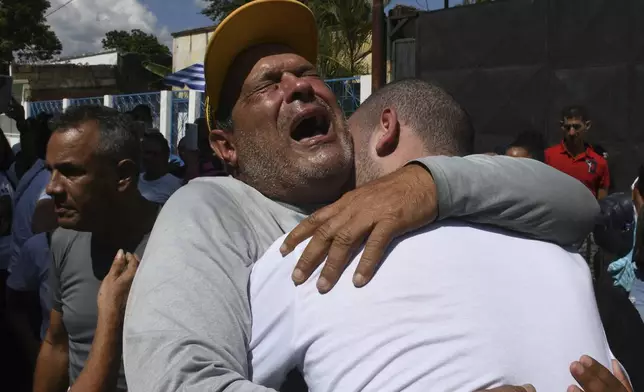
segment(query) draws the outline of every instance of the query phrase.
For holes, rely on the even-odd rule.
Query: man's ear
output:
[[[397,113],[394,108],[385,108],[382,112],[380,118],[380,122],[377,130],[375,131],[379,139],[376,145],[376,152],[380,158],[392,154],[398,146],[400,134],[400,124],[398,120]]]
[[[586,121],[585,123],[586,129],[587,132],[591,127],[592,125],[592,121]]]
[[[237,155],[231,132],[219,129],[214,129],[210,131],[209,140],[211,148],[222,161],[228,166],[237,167]]]
[[[129,159],[126,159],[119,162],[117,166],[118,184],[117,188],[119,192],[123,192],[131,186],[137,182],[135,180],[138,176],[140,167],[133,161]]]

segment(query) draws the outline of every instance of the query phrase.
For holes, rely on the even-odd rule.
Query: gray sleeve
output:
[[[246,381],[250,378],[248,351],[250,339],[250,308],[247,290],[252,258],[250,241],[254,238],[239,205],[224,190],[216,191],[211,187],[199,188],[200,184],[191,183],[176,192],[163,207],[152,232],[129,296],[124,327],[124,365],[129,390],[140,392],[199,391],[217,392],[222,391],[273,391]]]
[[[582,241],[593,228],[596,216],[599,212],[598,203],[590,191],[579,181],[547,165],[532,159],[522,159],[500,156],[473,155],[465,157],[451,157],[439,156],[423,158],[415,161],[425,166],[431,173],[437,186],[439,202],[439,219],[452,218],[461,218],[472,222],[492,225],[524,234],[539,239],[554,242],[561,245],[570,245]]]
[[[61,229],[58,229],[52,233],[50,249],[51,253],[50,268],[48,276],[48,281],[49,289],[51,294],[52,308],[62,314],[63,311],[62,306],[62,299],[60,279],[60,275],[62,260],[64,256],[67,240]]]

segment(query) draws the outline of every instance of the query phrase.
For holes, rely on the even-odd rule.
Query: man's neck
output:
[[[93,232],[93,236],[97,238],[102,242],[117,244],[124,244],[118,246],[124,246],[133,242],[137,242],[146,234],[150,232],[154,223],[158,206],[144,198],[138,193],[132,197],[126,202],[122,203],[118,208],[114,208],[110,216],[109,222],[103,226],[102,230]]]
[[[578,140],[574,142],[563,141],[567,150],[572,156],[576,156],[582,153],[587,149],[583,140]]]

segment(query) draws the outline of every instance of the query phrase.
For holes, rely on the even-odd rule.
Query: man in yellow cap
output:
[[[318,206],[335,201],[354,186],[353,145],[335,97],[315,71],[317,40],[315,20],[309,9],[295,0],[257,0],[239,8],[219,24],[211,39],[205,61],[209,125],[211,129],[211,144],[233,177],[196,179],[175,193],[166,204],[156,223],[130,295],[124,329],[124,361],[129,389],[136,391],[263,391],[268,389],[251,383],[248,353],[251,319],[247,285],[252,265],[277,238],[289,231]],[[542,239],[571,244],[591,229],[595,207],[577,198],[577,204],[557,196],[563,191],[578,195],[576,182],[559,182],[550,189],[541,189],[538,184],[551,182],[552,170],[538,163],[518,163],[514,160],[491,158],[484,159],[428,157],[406,166],[375,185],[362,186],[364,197],[353,198],[347,209],[358,215],[368,214],[369,227],[356,228],[362,234],[377,229],[366,244],[373,252],[370,269],[393,236],[432,222],[440,209],[440,217],[463,217],[525,232]],[[330,257],[322,275],[329,279],[319,287],[324,292],[332,286],[348,257]],[[329,233],[330,255],[337,254],[337,232]],[[486,197],[495,190],[495,198]],[[365,219],[355,219],[361,226]]]

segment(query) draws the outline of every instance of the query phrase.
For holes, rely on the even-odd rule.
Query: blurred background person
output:
[[[145,104],[139,104],[132,109],[129,113],[133,120],[142,122],[145,126],[146,130],[153,128],[153,116],[151,108]]]
[[[633,287],[635,272],[632,257],[636,231],[635,224],[636,220],[631,195],[623,193],[616,193],[608,196],[600,201],[600,211],[594,231],[595,241],[599,248],[594,261],[595,280],[594,285],[597,304],[608,342],[613,353],[630,375],[635,391],[644,387],[644,363],[640,358],[644,348],[644,323],[629,296]]]
[[[150,201],[161,204],[165,203],[170,196],[184,184],[182,180],[169,173],[169,158],[170,152],[168,143],[164,136],[159,132],[149,132],[144,135],[142,145],[142,162],[143,172],[140,176],[138,187],[143,197]]]
[[[547,149],[545,153],[545,162],[551,166],[579,180],[599,199],[606,197],[610,186],[610,176],[607,162],[605,158],[594,150],[586,141],[587,134],[592,126],[589,115],[584,107],[575,105],[563,109],[561,115],[561,126],[563,137],[560,143]]]
[[[504,155],[515,157],[529,158],[538,160],[544,162],[545,158],[544,154],[545,146],[545,142],[542,135],[540,133],[533,131],[527,131],[520,134],[507,148],[504,153]]]
[[[0,129],[0,224],[0,260],[9,260],[11,253],[11,227],[13,216],[13,207],[14,185],[10,180],[8,173],[9,169],[13,163],[14,159],[13,153],[4,132]],[[7,275],[6,267],[4,270],[0,270],[0,306],[4,306],[4,285]]]
[[[185,143],[180,147],[179,152],[181,157],[185,164],[184,179],[187,182],[194,178],[208,176],[217,176],[226,175],[225,168],[222,162],[214,153],[210,146],[209,137],[209,129],[205,118],[200,118],[195,121],[198,130],[197,151],[190,151]]]

